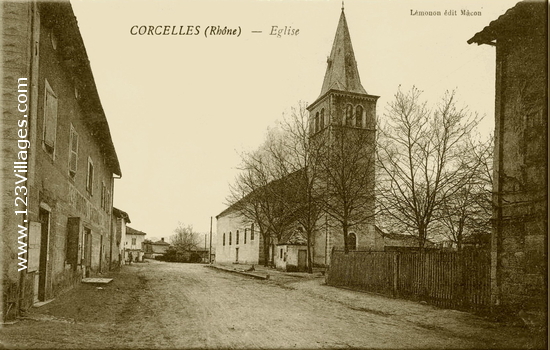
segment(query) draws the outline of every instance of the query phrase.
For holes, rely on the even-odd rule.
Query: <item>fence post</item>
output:
[[[395,252],[394,256],[393,257],[393,296],[396,297],[399,295],[398,285],[399,285],[398,281],[399,275],[399,252]]]

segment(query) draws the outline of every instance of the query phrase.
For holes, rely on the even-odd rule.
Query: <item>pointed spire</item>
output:
[[[342,1],[342,10],[337,29],[331,52],[327,62],[327,67],[322,88],[321,95],[332,89],[349,92],[362,93],[367,94],[361,84],[350,36],[344,11],[344,4]]]

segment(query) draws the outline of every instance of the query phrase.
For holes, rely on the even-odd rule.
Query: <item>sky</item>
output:
[[[149,239],[169,238],[179,223],[192,226],[201,234],[209,233],[211,216],[216,234],[216,216],[225,209],[230,186],[238,172],[241,152],[255,149],[264,141],[267,129],[301,101],[311,104],[319,95],[342,6],[340,0],[72,0],[73,5],[122,170],[122,178],[115,181],[114,206],[129,213],[132,228],[146,232]],[[369,94],[379,96],[376,115],[383,122],[386,107],[400,86],[405,91],[414,86],[423,91],[423,98],[433,105],[448,90],[457,90],[458,103],[485,117],[479,127],[480,134],[487,135],[493,131],[494,123],[495,48],[487,45],[467,45],[467,40],[516,4],[518,0],[454,0],[438,1],[416,0],[348,0],[343,4],[362,84]],[[176,26],[177,31],[191,25],[200,35],[131,35],[142,26]],[[204,35],[217,26],[238,31],[240,35]],[[441,16],[413,16],[414,11],[441,11]],[[274,26],[295,34],[299,29],[298,35],[271,35]],[[461,15],[461,9],[480,14],[476,16]],[[445,10],[456,11],[456,16],[444,16]]]

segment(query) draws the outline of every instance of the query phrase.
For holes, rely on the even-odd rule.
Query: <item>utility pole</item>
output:
[[[209,263],[212,263],[211,258],[212,242],[212,217],[211,215],[210,226],[210,236],[209,253],[209,260],[208,258]]]

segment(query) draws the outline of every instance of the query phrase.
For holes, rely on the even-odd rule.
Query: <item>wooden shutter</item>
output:
[[[28,245],[28,272],[37,271],[39,266],[40,251],[41,239],[41,222],[30,222],[29,226]]]
[[[57,98],[48,83],[46,81],[45,104],[45,110],[44,133],[44,143],[47,147],[49,152],[53,152],[55,145],[56,132],[57,116]]]
[[[70,142],[69,168],[70,175],[74,177],[77,171],[78,159],[78,150],[79,136],[78,134],[71,125]]]

